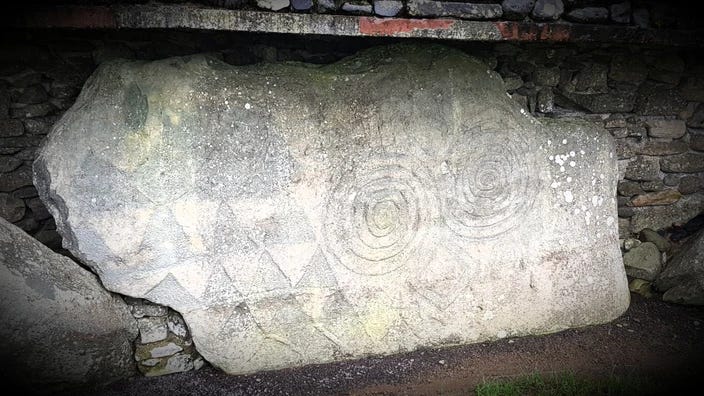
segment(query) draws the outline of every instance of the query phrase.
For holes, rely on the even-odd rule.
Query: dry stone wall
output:
[[[202,0],[198,2],[212,6],[233,9],[254,9],[277,12],[365,15],[380,17],[427,18],[453,18],[475,20],[505,20],[545,22],[554,22],[558,21],[585,24],[607,24],[644,27],[673,27],[684,28],[696,26],[696,20],[688,14],[684,7],[678,9],[672,4],[665,5],[661,2],[644,0],[639,1],[609,0],[602,1],[576,0],[487,0],[470,1],[458,0],[452,1],[430,0],[245,0]]]

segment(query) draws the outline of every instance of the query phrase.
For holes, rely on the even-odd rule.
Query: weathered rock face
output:
[[[704,231],[700,231],[696,235],[692,236],[677,254],[672,258],[663,271],[656,280],[655,286],[663,293],[663,299],[670,302],[693,305],[704,305]]]
[[[170,306],[183,314],[199,351],[207,360],[232,374],[409,350],[423,346],[475,342],[509,336],[546,332],[607,321],[621,314],[628,305],[628,290],[618,245],[615,196],[616,160],[610,136],[586,124],[533,119],[505,94],[500,77],[467,55],[440,46],[374,48],[333,65],[269,64],[238,68],[201,56],[142,62],[107,62],[90,78],[76,103],[53,130],[35,165],[35,181],[69,249],[96,269],[107,288]]]
[[[94,275],[66,257],[54,253],[12,224],[0,218],[0,330],[0,354],[2,361],[4,378],[28,387],[30,391],[44,393],[66,386],[104,383],[135,374],[136,368],[132,354],[132,342],[137,334],[137,326],[125,303],[105,290]]]

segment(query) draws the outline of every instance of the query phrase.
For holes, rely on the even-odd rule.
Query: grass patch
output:
[[[534,374],[511,379],[487,381],[477,386],[475,391],[478,396],[523,396],[527,395],[536,396],[553,396],[606,395],[642,395],[657,394],[657,389],[652,382],[646,378],[637,376],[613,376],[601,379],[578,378],[573,372],[554,374]]]

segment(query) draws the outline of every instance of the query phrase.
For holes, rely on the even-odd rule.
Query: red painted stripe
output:
[[[20,17],[24,20],[24,25],[28,27],[39,27],[44,28],[48,27],[69,28],[116,28],[117,24],[115,16],[112,10],[107,7],[85,7],[78,6],[74,7],[59,7],[31,10]]]
[[[448,19],[417,19],[387,18],[359,17],[359,33],[366,35],[393,36],[399,33],[406,33],[418,30],[448,30],[456,21]]]

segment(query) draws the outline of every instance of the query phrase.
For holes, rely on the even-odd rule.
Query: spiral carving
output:
[[[393,271],[404,265],[410,255],[422,245],[432,210],[437,207],[432,189],[431,179],[423,166],[406,155],[375,156],[355,165],[352,170],[342,175],[328,202],[325,227],[328,250],[347,268],[359,274],[378,275]]]
[[[467,131],[450,147],[445,165],[445,170],[439,181],[447,195],[444,200],[443,215],[449,228],[458,235],[472,239],[484,239],[496,237],[520,224],[523,220],[526,213],[532,206],[538,179],[531,176],[535,168],[530,163],[526,141],[518,134],[497,142],[496,135],[489,132],[476,129]]]

